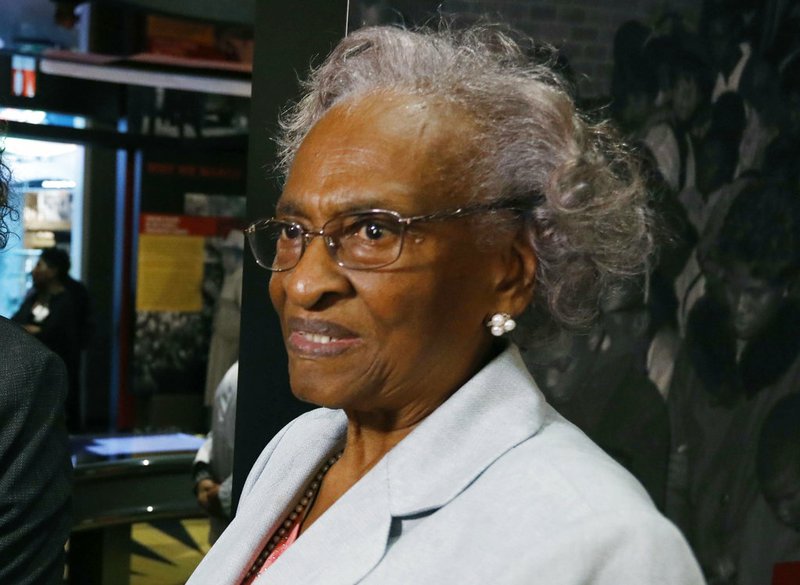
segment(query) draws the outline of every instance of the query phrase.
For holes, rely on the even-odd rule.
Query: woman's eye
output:
[[[295,239],[302,236],[302,230],[299,225],[292,224],[288,224],[283,227],[282,233],[282,237],[289,239]]]
[[[385,228],[379,222],[372,221],[370,222],[365,222],[361,227],[359,231],[359,236],[369,240],[379,240],[384,236]]]
[[[352,245],[368,246],[373,248],[377,245],[385,246],[394,244],[400,236],[402,227],[392,215],[385,218],[373,215],[369,216],[353,217],[342,225],[339,232],[339,241],[344,245],[348,245],[348,241]]]
[[[382,218],[370,217],[366,217],[354,222],[344,230],[349,236],[363,240],[375,242],[396,235],[399,227],[396,222],[388,221]]]

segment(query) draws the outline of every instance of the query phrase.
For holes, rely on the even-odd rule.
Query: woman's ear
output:
[[[515,316],[521,314],[532,301],[536,277],[537,259],[536,254],[525,230],[519,230],[512,240],[503,252],[504,268],[503,276],[499,282],[496,289],[499,299],[499,307],[503,307],[503,311]]]

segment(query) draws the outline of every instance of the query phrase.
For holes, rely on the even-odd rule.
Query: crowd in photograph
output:
[[[567,333],[545,350],[529,347],[524,355],[539,384],[554,406],[637,476],[661,510],[680,527],[690,543],[710,584],[764,585],[800,556],[800,311],[797,288],[800,249],[800,8],[788,6],[779,19],[764,9],[706,1],[695,24],[671,13],[653,27],[634,20],[621,25],[615,38],[611,114],[632,148],[639,152],[654,212],[661,220],[658,253],[647,278],[636,279],[604,294],[598,322],[590,330]]]

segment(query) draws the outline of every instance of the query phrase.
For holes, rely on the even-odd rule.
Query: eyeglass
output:
[[[257,221],[246,228],[245,232],[256,262],[265,269],[275,272],[289,271],[297,266],[309,242],[316,236],[322,237],[328,251],[336,264],[344,268],[359,270],[370,270],[384,267],[396,261],[402,252],[405,233],[409,226],[415,223],[456,218],[484,211],[493,211],[502,209],[520,212],[521,210],[510,207],[508,202],[490,204],[479,204],[435,212],[430,214],[406,217],[392,210],[374,209],[342,214],[329,220],[318,230],[307,229],[301,223],[273,218]]]

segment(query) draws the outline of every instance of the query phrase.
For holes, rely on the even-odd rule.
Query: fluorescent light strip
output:
[[[136,70],[129,68],[113,66],[101,66],[43,58],[40,62],[40,69],[43,73],[52,75],[132,85],[201,92],[222,95],[229,95],[249,98],[251,94],[251,81],[238,80],[174,73],[168,73]]]

